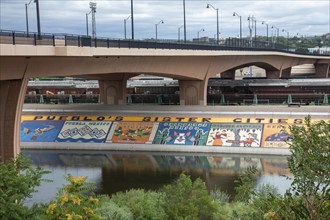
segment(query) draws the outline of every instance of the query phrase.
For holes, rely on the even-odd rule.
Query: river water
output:
[[[258,171],[256,177],[256,187],[268,183],[277,187],[281,194],[290,186],[290,181],[285,177],[290,175],[287,165],[287,158],[279,156],[266,156],[215,154],[195,154],[136,152],[103,151],[41,150],[22,150],[23,154],[29,156],[32,160],[34,165],[43,167],[46,170],[52,171],[43,178],[51,180],[53,182],[44,182],[41,186],[37,188],[38,192],[34,194],[32,198],[27,201],[28,204],[43,202],[48,202],[55,197],[58,190],[66,182],[63,176],[67,174],[75,176],[79,176],[83,175],[88,177],[87,181],[94,182],[97,189],[96,193],[110,195],[119,191],[124,191],[132,188],[155,189],[159,189],[165,184],[173,182],[183,172],[187,173],[194,179],[199,177],[205,181],[207,188],[210,190],[218,188],[226,192],[232,197],[236,194],[234,190],[235,185],[234,181],[238,179],[239,175],[250,166],[256,166]]]

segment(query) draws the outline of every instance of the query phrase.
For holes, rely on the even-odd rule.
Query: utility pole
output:
[[[131,30],[132,34],[131,32],[132,36],[132,40],[134,40],[134,25],[133,10],[133,0],[131,0]]]

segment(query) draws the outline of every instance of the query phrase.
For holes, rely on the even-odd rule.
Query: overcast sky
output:
[[[247,36],[249,32],[247,19],[249,15],[254,16],[257,21],[257,34],[266,36],[267,30],[266,26],[260,22],[264,21],[269,24],[269,36],[273,35],[271,26],[279,27],[281,36],[287,36],[287,32],[281,32],[284,28],[292,36],[298,33],[305,36],[320,35],[330,32],[330,0],[254,0],[220,0],[216,1],[196,0],[186,0],[186,15],[187,39],[197,38],[197,32],[204,28],[205,32],[200,32],[200,36],[214,37],[216,33],[216,10],[206,8],[207,2],[219,9],[219,19],[220,37],[239,37],[239,17],[233,17],[233,11],[242,16],[242,28],[243,36]],[[178,29],[183,23],[183,0],[134,0],[134,19],[135,39],[155,38],[155,24],[161,20],[165,23],[158,26],[158,39],[178,39]],[[89,12],[89,0],[39,0],[41,24],[41,31],[45,33],[59,33],[86,34],[86,19],[85,14]],[[96,32],[98,37],[124,38],[124,19],[130,15],[131,0],[93,0],[97,3],[96,16]],[[25,4],[31,0],[0,0],[0,15],[1,29],[26,31]],[[36,6],[33,0],[28,7],[29,25],[30,31],[37,31],[36,18]],[[127,36],[131,36],[131,20],[127,22]],[[181,29],[181,39],[183,34],[183,29]],[[91,21],[89,27],[91,33]]]

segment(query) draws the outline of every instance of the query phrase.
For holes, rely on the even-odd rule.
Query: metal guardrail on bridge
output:
[[[39,45],[62,46],[93,47],[120,48],[134,48],[157,49],[166,49],[189,50],[223,50],[256,51],[271,51],[284,52],[296,54],[317,55],[328,55],[330,54],[314,53],[310,53],[302,52],[301,48],[289,48],[285,45],[276,43],[271,43],[260,41],[254,41],[252,42],[246,39],[228,38],[224,44],[215,45],[214,43],[190,42],[185,43],[173,40],[130,40],[102,38],[93,38],[90,36],[84,35],[62,34],[56,34],[44,33],[40,34],[31,32],[27,33],[27,32],[7,30],[0,30],[0,44],[27,45]]]

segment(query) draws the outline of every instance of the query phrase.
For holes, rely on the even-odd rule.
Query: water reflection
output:
[[[39,189],[38,193],[34,195],[33,200],[35,203],[41,201],[46,202],[55,196],[58,188],[62,186],[65,182],[63,175],[69,173],[76,176],[83,175],[88,176],[88,180],[96,183],[97,187],[97,193],[109,194],[133,188],[157,189],[166,184],[173,182],[182,172],[186,172],[194,179],[200,177],[206,182],[208,189],[213,189],[217,187],[234,197],[234,182],[238,177],[241,172],[252,166],[256,166],[258,171],[256,185],[268,183],[275,184],[282,192],[287,189],[290,183],[283,175],[289,175],[286,157],[264,156],[245,156],[222,154],[170,154],[156,153],[100,151],[67,151],[23,150],[24,154],[30,156],[34,164],[41,166],[48,170],[53,171],[46,178],[53,180],[53,183],[45,183]]]

